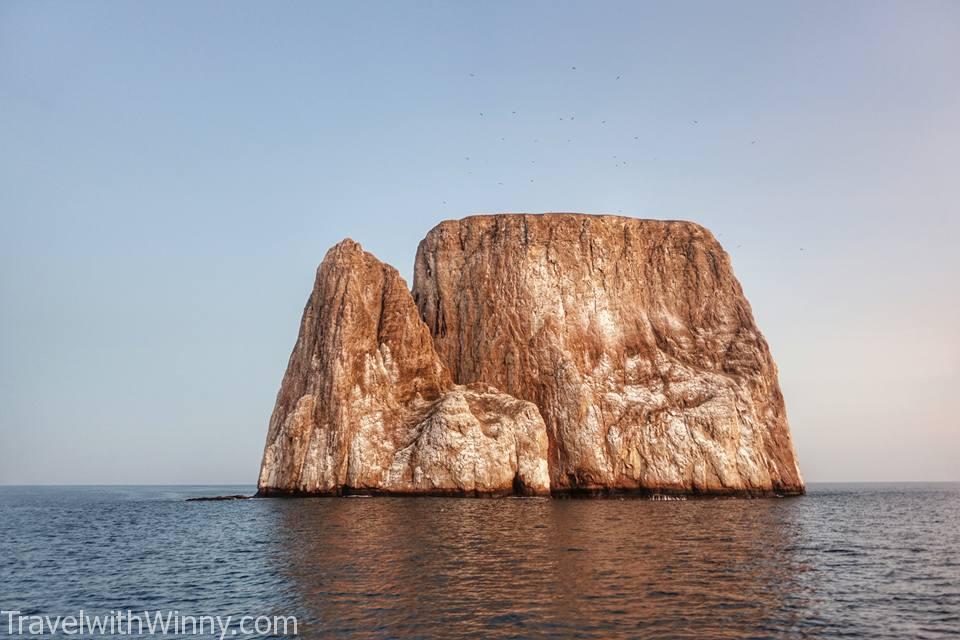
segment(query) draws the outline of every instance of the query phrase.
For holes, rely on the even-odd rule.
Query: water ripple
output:
[[[231,488],[0,488],[0,607],[51,615],[129,609],[176,609],[192,615],[298,615],[303,637],[426,638],[488,637],[671,638],[836,637],[869,638],[943,638],[960,636],[960,486],[952,485],[815,485],[807,497],[781,500],[721,500],[658,502],[635,500],[465,500],[433,498],[266,500],[185,503],[185,496],[241,492]]]

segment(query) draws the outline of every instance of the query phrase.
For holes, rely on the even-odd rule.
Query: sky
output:
[[[0,2],[0,484],[255,483],[269,417],[318,263],[329,247],[348,235],[410,279],[417,242],[439,221],[484,212],[575,211],[697,221],[712,230],[726,248],[779,368],[801,468],[807,482],[960,480],[960,337],[960,2],[283,2]]]

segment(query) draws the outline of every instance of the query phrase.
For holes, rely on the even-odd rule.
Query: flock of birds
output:
[[[628,166],[628,161],[620,159],[614,154],[611,158],[616,161],[614,166],[621,167]],[[560,117],[560,121],[566,120],[571,121],[575,121],[575,115],[570,115],[568,118]],[[534,137],[533,144],[539,144],[540,140]],[[607,120],[601,120],[600,125],[607,125]],[[567,138],[566,143],[573,143],[572,138]],[[512,116],[518,115],[518,111],[511,111]],[[479,112],[479,117],[482,118],[485,116],[484,112]],[[497,181],[497,185],[502,186],[505,184],[501,181]],[[576,71],[578,67],[572,66],[570,71]],[[622,75],[617,75],[615,79],[618,81],[621,79]],[[640,136],[633,136],[634,141],[638,141]],[[468,75],[472,78],[476,77],[475,72]],[[466,155],[465,160],[469,162],[472,159]],[[501,137],[501,142],[505,142],[507,138]],[[531,164],[536,164],[536,160],[530,160]],[[467,171],[468,175],[473,175],[473,171]],[[530,177],[529,182],[534,183],[534,179]],[[700,124],[695,119],[692,124]],[[447,201],[443,201],[443,205],[447,205]],[[658,159],[655,156],[654,160]],[[622,212],[622,210],[617,211]]]
[[[614,166],[619,167],[624,167],[628,166],[628,161],[623,159],[619,159],[617,155],[613,155],[612,159],[616,161]],[[575,121],[575,115],[570,115],[568,118],[560,117],[561,121],[567,120],[570,121]],[[700,125],[698,120],[692,120],[692,125]],[[537,144],[541,141],[537,138],[534,138],[532,143]],[[485,117],[485,112],[479,112],[479,118]],[[607,120],[601,120],[600,125],[607,125]],[[617,81],[621,80],[622,75],[618,75],[614,78]],[[519,112],[511,110],[511,115],[516,116]],[[640,136],[633,136],[633,141],[638,141]],[[572,138],[567,138],[566,143],[573,143]],[[576,71],[578,67],[572,66],[570,71]],[[500,137],[501,143],[506,141],[506,137]],[[472,78],[476,77],[475,72],[468,75]],[[501,180],[497,182],[500,187],[504,184]],[[465,160],[469,162],[471,158],[465,155]],[[756,144],[756,140],[751,140],[750,145]],[[473,171],[467,171],[468,175],[472,175]],[[530,177],[529,182],[533,183],[534,179]],[[531,164],[535,164],[536,160],[531,160]],[[657,161],[656,156],[652,160]],[[442,204],[446,204],[445,200]]]
[[[619,167],[624,167],[628,166],[627,160],[621,159],[616,155],[612,155],[612,159],[616,161],[614,166]],[[570,121],[575,121],[575,115],[570,115],[568,118],[560,117],[561,121],[567,120]],[[694,127],[700,124],[699,120],[692,120],[691,123]],[[600,125],[607,125],[607,120],[601,120]],[[622,76],[618,74],[615,78],[616,81],[621,80]],[[518,111],[511,111],[511,115],[515,116],[518,115]],[[485,117],[484,112],[479,112],[479,118]],[[470,162],[471,156],[465,156],[465,161]],[[633,136],[633,141],[638,141],[640,136]],[[540,139],[534,138],[533,143],[538,144]],[[576,71],[578,67],[572,66],[570,71]],[[758,140],[751,140],[750,144],[755,145]],[[506,137],[500,137],[501,142],[506,142]],[[572,138],[567,138],[566,143],[572,143]],[[503,186],[504,182],[498,181],[497,186]],[[475,72],[468,75],[472,78],[476,77]],[[534,178],[529,178],[529,183],[534,183]],[[531,164],[536,164],[536,160],[530,160]],[[467,171],[468,175],[472,175],[473,171]],[[443,205],[447,205],[447,201],[443,200]],[[622,208],[617,212],[622,214]],[[798,250],[804,251],[803,246]],[[736,245],[739,248],[743,245]],[[658,160],[655,156],[653,159]]]

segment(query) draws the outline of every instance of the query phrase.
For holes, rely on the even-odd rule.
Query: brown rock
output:
[[[546,493],[550,490],[546,458],[547,442],[544,424],[535,406],[506,395],[487,385],[456,386],[436,354],[428,328],[421,320],[405,282],[394,268],[382,263],[351,240],[344,240],[329,251],[317,272],[314,288],[305,308],[299,334],[272,414],[258,485],[260,494],[337,494],[345,492],[462,494]]]
[[[708,231],[693,223],[572,214],[516,215],[483,215],[441,223],[420,243],[415,264],[414,296],[441,358],[457,383],[484,382],[537,405],[547,425],[551,487],[555,490],[628,490],[722,494],[803,493],[803,482],[797,464],[775,366],[724,250]]]

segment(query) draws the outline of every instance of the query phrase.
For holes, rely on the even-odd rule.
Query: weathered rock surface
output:
[[[570,214],[516,215],[477,216],[438,224],[419,245],[415,267],[413,294],[440,356],[457,383],[483,382],[537,405],[547,425],[551,486],[556,491],[630,490],[718,494],[803,493],[803,483],[795,457],[776,368],[724,250],[708,231],[693,223]]]
[[[546,429],[536,407],[483,384],[455,385],[436,353],[429,330],[420,318],[408,287],[395,269],[379,261],[350,239],[332,248],[321,263],[271,419],[258,485],[260,495],[293,494],[340,494],[346,492],[455,494],[470,495],[549,493]]]

